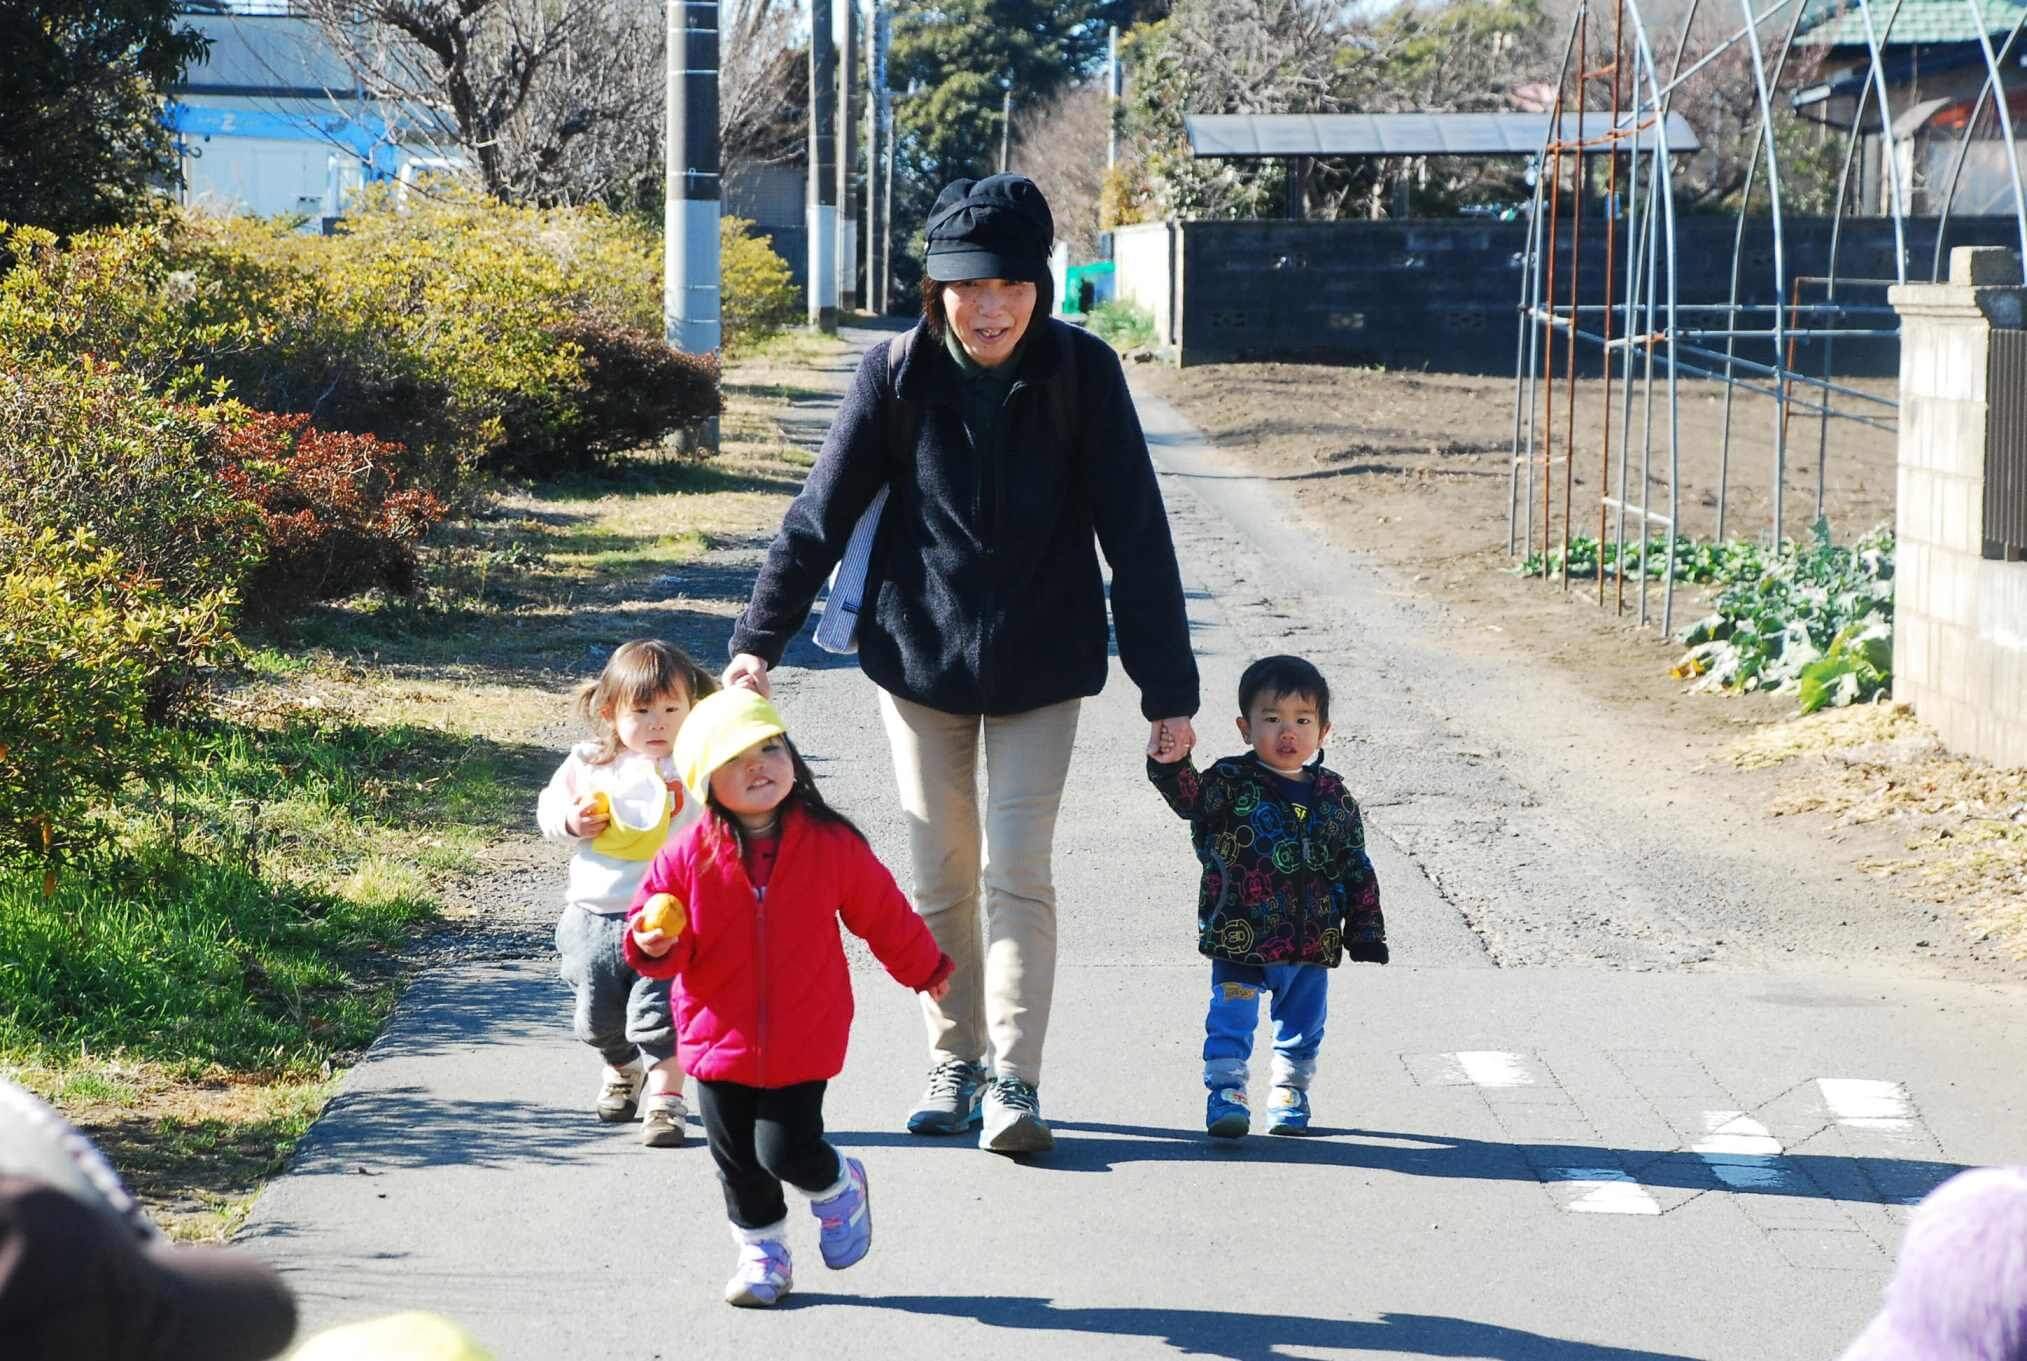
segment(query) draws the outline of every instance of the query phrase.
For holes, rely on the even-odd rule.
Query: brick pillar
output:
[[[2001,247],[1953,248],[1948,283],[1897,285],[1888,295],[1902,322],[1896,526],[1894,699],[1909,703],[1951,748],[2009,766],[2027,762],[2027,564],[1987,561],[1982,536],[1988,414],[1988,362],[1993,329],[2020,329],[2027,300],[2017,256]]]

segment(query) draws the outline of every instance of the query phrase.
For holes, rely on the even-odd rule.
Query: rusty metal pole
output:
[[[1587,4],[1578,8],[1578,53],[1576,90],[1577,124],[1574,191],[1572,213],[1572,240],[1566,368],[1567,394],[1564,491],[1562,588],[1568,590],[1571,529],[1571,508],[1575,454],[1576,356],[1580,301],[1582,221],[1585,183],[1584,108],[1586,100]]]

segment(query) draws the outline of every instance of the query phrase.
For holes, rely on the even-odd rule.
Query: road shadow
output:
[[[1707,1158],[1686,1150],[1627,1149],[1597,1144],[1496,1141],[1397,1131],[1317,1128],[1306,1138],[1249,1137],[1238,1140],[1211,1140],[1200,1130],[1051,1120],[1057,1139],[1053,1153],[1029,1161],[1038,1171],[1105,1174],[1124,1164],[1152,1162],[1250,1163],[1340,1168],[1434,1178],[1553,1183],[1580,1180],[1574,1173],[1618,1172],[1652,1190],[1711,1192],[1877,1204],[1911,1204],[1967,1166],[1930,1160],[1787,1153],[1774,1156]],[[829,1136],[838,1145],[975,1149],[973,1139],[929,1140],[900,1133],[832,1131]]]
[[[850,1296],[813,1293],[790,1295],[787,1307],[856,1307],[964,1319],[1006,1329],[1159,1339],[1182,1354],[1217,1357],[1232,1361],[1288,1361],[1293,1349],[1398,1353],[1435,1357],[1486,1358],[1496,1361],[1695,1361],[1683,1355],[1572,1340],[1458,1317],[1387,1312],[1370,1321],[1212,1310],[1115,1307],[1060,1307],[1045,1298],[1011,1296]]]

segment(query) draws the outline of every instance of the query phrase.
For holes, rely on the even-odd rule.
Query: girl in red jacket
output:
[[[826,1266],[841,1270],[863,1258],[872,1238],[866,1176],[860,1160],[842,1157],[823,1137],[822,1098],[844,1060],[854,1001],[837,921],[863,938],[896,981],[938,999],[946,992],[952,965],[855,826],[825,803],[773,705],[752,690],[733,688],[698,701],[679,733],[673,759],[687,789],[707,792],[707,816],[659,852],[634,898],[625,945],[626,961],[646,978],[670,978],[680,1065],[699,1081],[700,1109],[741,1257],[724,1293],[729,1304],[772,1306],[792,1288],[783,1182],[810,1198]]]

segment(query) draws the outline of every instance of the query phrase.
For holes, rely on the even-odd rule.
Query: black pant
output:
[[[782,1088],[759,1088],[733,1082],[699,1080],[699,1106],[712,1155],[717,1165],[731,1223],[743,1229],[760,1229],[781,1222],[787,1213],[781,1186],[785,1181],[811,1193],[827,1189],[838,1182],[843,1164],[835,1149],[823,1139],[822,1103],[827,1082],[813,1081]]]

